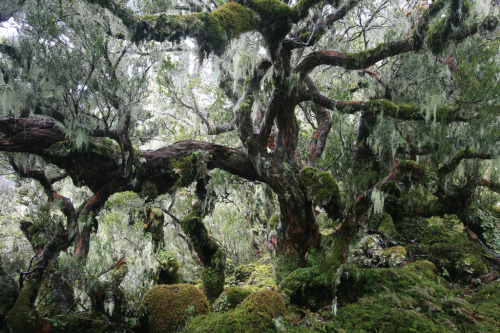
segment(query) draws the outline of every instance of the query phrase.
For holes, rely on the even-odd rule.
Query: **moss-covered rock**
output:
[[[230,310],[230,309],[234,309],[237,305],[242,303],[245,298],[254,292],[250,287],[232,287],[224,289],[222,293],[212,305],[212,310],[216,312],[222,312]]]
[[[286,302],[301,307],[309,308],[313,310],[317,310],[331,303],[332,299],[334,298],[332,288],[332,273],[323,265],[317,265],[312,267],[302,268],[297,269],[284,278],[279,285],[279,288]]]
[[[148,332],[154,333],[167,332],[174,332],[185,325],[186,319],[191,316],[195,316],[201,314],[207,314],[209,310],[208,302],[206,297],[199,289],[192,285],[184,284],[177,284],[175,285],[158,285],[146,293],[144,300],[147,326]]]
[[[212,313],[206,316],[199,316],[192,321],[187,328],[187,332],[220,332],[224,333],[243,332],[275,332],[276,330],[272,319],[281,316],[285,315],[286,309],[285,303],[279,293],[271,290],[263,290],[252,294],[246,298],[243,302],[234,309],[224,313],[220,312],[216,313]]]

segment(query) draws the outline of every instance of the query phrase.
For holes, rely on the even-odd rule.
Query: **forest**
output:
[[[500,1],[494,0],[55,0],[0,0],[0,332],[500,332]]]

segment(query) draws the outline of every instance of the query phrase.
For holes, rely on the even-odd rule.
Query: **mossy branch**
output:
[[[463,159],[490,159],[492,158],[491,154],[474,151],[474,150],[469,148],[465,148],[458,151],[452,159],[447,163],[440,167],[437,171],[440,176],[446,175],[454,171],[458,166]]]
[[[301,101],[309,100],[321,106],[331,110],[338,111],[344,114],[353,114],[359,112],[369,112],[373,114],[380,115],[387,117],[403,120],[414,121],[420,121],[433,120],[440,123],[463,122],[469,121],[469,119],[463,117],[458,114],[456,109],[448,106],[441,106],[436,109],[435,115],[428,119],[425,114],[418,105],[395,104],[387,100],[359,101],[335,101],[319,93],[318,89],[313,89],[309,88],[309,90],[302,89],[300,96]]]
[[[253,10],[234,2],[226,3],[210,13],[196,13],[184,15],[171,15],[163,14],[138,16],[128,9],[112,0],[86,0],[90,3],[93,3],[107,9],[114,15],[120,18],[131,34],[130,38],[133,42],[148,41],[165,42],[163,41],[177,42],[186,37],[193,37],[198,41],[201,51],[207,53],[213,52],[220,55],[232,39],[238,38],[240,34],[258,29],[260,25],[258,16]]]
[[[413,29],[409,37],[388,43],[382,43],[373,48],[354,53],[331,51],[318,51],[312,52],[301,61],[294,71],[304,76],[320,65],[325,65],[336,66],[351,70],[362,69],[367,68],[384,59],[412,51],[418,51],[424,46],[424,39],[434,53],[443,49],[447,42],[452,40],[458,42],[476,33],[481,30],[493,30],[498,26],[499,20],[494,17],[487,17],[483,21],[467,25],[461,21],[459,26],[455,29],[448,28],[451,24],[448,19],[442,20],[429,28],[429,22],[434,17],[444,8],[446,1],[435,1],[424,14],[417,27]]]

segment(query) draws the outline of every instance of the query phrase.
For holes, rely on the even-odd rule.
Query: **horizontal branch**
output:
[[[259,21],[256,13],[252,10],[234,2],[227,3],[210,13],[205,12],[182,15],[169,15],[165,14],[136,16],[133,11],[111,0],[87,0],[87,2],[96,4],[108,10],[122,21],[131,34],[130,41],[137,42],[143,41],[178,42],[186,37],[193,37],[198,41],[201,50],[205,52],[214,52],[218,54],[222,53],[230,41],[245,32],[259,29]]]
[[[456,121],[461,122],[466,122],[470,120],[459,115],[456,109],[446,106],[437,107],[435,114],[431,115],[430,120],[425,114],[420,106],[403,104],[397,105],[387,100],[359,101],[335,101],[321,94],[316,90],[308,90],[302,89],[300,97],[302,101],[309,100],[319,105],[328,109],[338,111],[344,114],[353,114],[359,112],[369,112],[373,114],[378,114],[383,116],[402,120],[415,121],[435,120],[436,122],[448,123]]]
[[[460,150],[459,150],[451,160],[439,168],[437,171],[440,176],[443,176],[452,172],[456,169],[462,160],[467,159],[491,159],[493,155],[486,153],[478,152],[473,150],[469,148],[465,148]]]
[[[116,191],[132,190],[144,196],[151,197],[166,193],[176,186],[184,186],[190,184],[196,177],[198,168],[203,167],[210,169],[218,168],[252,181],[261,179],[244,151],[210,143],[191,140],[180,141],[163,148],[152,151],[135,151],[129,177],[123,179],[121,171],[123,161],[120,147],[112,139],[90,138],[86,144],[79,148],[67,139],[63,131],[52,123],[32,118],[9,118],[1,117],[0,122],[0,132],[4,134],[4,138],[0,140],[0,151],[32,153],[42,157],[46,162],[52,163],[66,171],[76,185],[86,185],[95,193],[102,192],[113,180],[118,182],[112,186]]]

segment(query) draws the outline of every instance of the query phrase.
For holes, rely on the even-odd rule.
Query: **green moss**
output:
[[[273,268],[275,280],[278,285],[282,280],[298,267],[300,267],[300,260],[295,256],[284,253],[277,255],[274,261]]]
[[[213,304],[212,309],[216,312],[221,312],[227,311],[231,309],[234,309],[237,305],[242,303],[245,298],[254,292],[250,287],[231,287],[230,288],[226,288],[223,292]]]
[[[407,254],[407,252],[405,248],[401,246],[396,246],[388,248],[382,250],[382,256],[383,256],[390,267],[395,267],[399,265],[404,262],[405,262]]]
[[[271,229],[276,229],[278,227],[280,220],[280,215],[276,213],[272,215],[270,219],[269,217],[268,223],[268,227]]]
[[[236,268],[234,273],[235,279],[235,281],[240,282],[244,282],[248,280],[248,279],[252,274],[255,269],[255,265],[253,264],[249,264],[247,265],[241,265],[237,267]]]
[[[301,170],[299,178],[302,185],[306,188],[307,194],[314,204],[327,204],[332,198],[337,200],[340,196],[340,189],[337,182],[329,172],[323,171],[319,171],[318,169],[311,167],[306,167]]]
[[[267,21],[273,21],[283,19],[287,19],[292,12],[291,8],[289,6],[278,0],[255,0],[253,6],[255,10],[261,17],[263,19]]]
[[[342,282],[343,289],[338,295],[339,305],[346,305],[340,307],[335,318],[327,329],[340,329],[348,331],[371,331],[373,327],[386,332],[452,332],[456,331],[479,332],[493,332],[497,330],[498,300],[488,300],[490,306],[496,307],[488,312],[479,312],[480,307],[475,302],[481,303],[480,297],[489,295],[494,297],[498,295],[498,287],[487,288],[483,295],[477,295],[468,301],[461,292],[454,291],[448,284],[436,275],[434,265],[427,261],[418,261],[407,265],[400,269],[390,268],[366,269],[355,270],[346,278]]]
[[[383,232],[390,237],[394,237],[397,233],[396,229],[393,222],[391,215],[385,212],[381,213],[383,214],[375,214],[371,216],[369,220],[368,225],[370,229],[377,229]]]
[[[28,283],[22,289],[18,298],[15,303],[13,308],[7,313],[7,321],[8,325],[14,332],[25,333],[30,333],[39,331],[42,326],[43,321],[33,307],[33,300],[36,294],[36,288],[35,283]]]
[[[158,265],[156,279],[157,284],[175,284],[179,283],[181,279],[178,273],[179,267],[180,267],[179,262],[174,254],[169,251],[161,251],[158,256],[157,261]]]
[[[463,226],[454,215],[447,216],[441,217],[435,217],[427,219],[419,218],[404,218],[396,223],[396,227],[403,241],[401,242],[412,256],[419,256],[424,255],[438,267],[440,272],[453,281],[460,281],[467,282],[472,278],[477,277],[487,272],[487,263],[481,254],[485,251],[481,246],[470,241],[463,231]]]
[[[202,314],[207,314],[209,310],[207,298],[199,289],[192,285],[184,284],[179,284],[175,285],[159,285],[148,291],[144,297],[144,302],[146,313],[148,332],[155,333],[171,332],[176,331],[184,326],[186,319],[191,316]]]
[[[212,257],[209,265],[205,265],[202,271],[203,289],[210,303],[216,300],[222,292],[224,288],[225,278],[226,256],[224,252],[220,248]]]
[[[49,318],[44,322],[44,326],[42,332],[60,333],[75,332],[103,333],[120,332],[122,328],[115,327],[107,320],[103,320],[84,314],[61,314]]]
[[[286,307],[284,302],[280,295],[276,292],[271,290],[264,290],[252,294],[246,298],[243,302],[234,309],[224,313],[219,312],[210,314],[206,316],[199,316],[192,321],[187,328],[186,332],[220,332],[224,333],[243,332],[275,332],[276,330],[272,319],[284,315],[286,311]]]
[[[433,54],[438,55],[446,48],[448,41],[446,34],[447,27],[448,23],[446,18],[443,18],[433,25],[429,27],[425,41],[429,47]]]
[[[317,310],[331,303],[333,298],[332,283],[333,276],[330,271],[320,264],[316,266],[296,269],[280,282],[279,288],[286,302],[292,304],[312,309]]]

